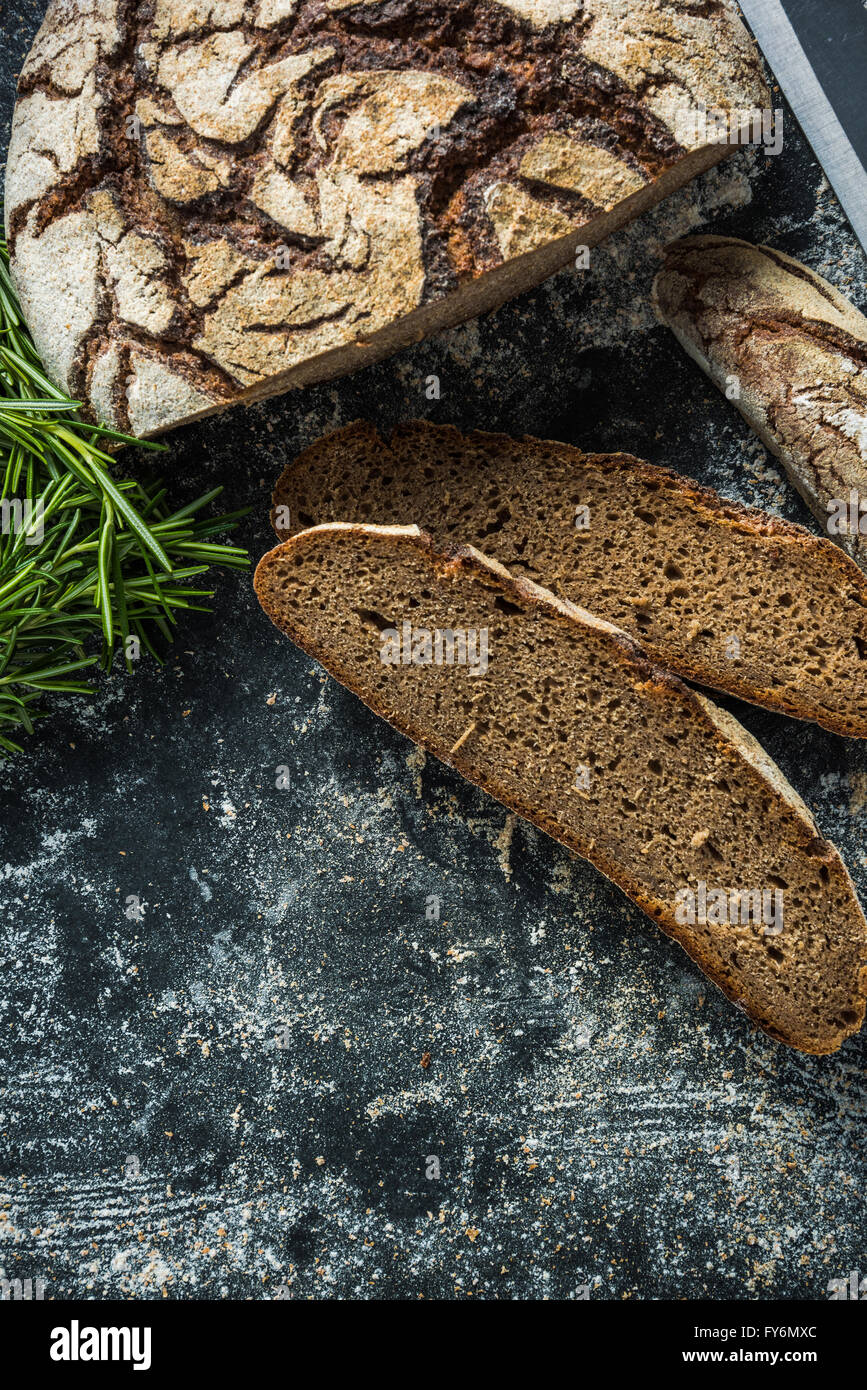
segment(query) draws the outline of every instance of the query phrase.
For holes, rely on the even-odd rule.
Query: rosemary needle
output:
[[[26,325],[9,273],[7,247],[0,241],[0,682],[0,750],[22,751],[12,734],[33,732],[35,720],[45,717],[44,696],[92,691],[83,673],[97,665],[108,671],[120,652],[130,673],[143,648],[160,660],[155,638],[171,641],[178,611],[205,607],[195,600],[211,598],[213,591],[188,585],[212,566],[244,568],[250,562],[243,548],[215,542],[213,536],[231,529],[244,510],[205,519],[198,516],[222,491],[218,488],[175,511],[169,509],[164,484],[114,477],[114,458],[101,445],[131,444],[154,450],[165,448],[80,419],[79,404],[54,385],[45,373]]]

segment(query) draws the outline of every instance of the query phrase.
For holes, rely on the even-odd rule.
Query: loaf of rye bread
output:
[[[654,302],[659,319],[671,328],[688,353],[737,406],[771,452],[782,461],[790,478],[829,535],[863,566],[867,566],[867,319],[822,277],[782,252],[727,237],[700,236],[682,239],[666,248],[665,263],[654,284]]]
[[[222,408],[356,369],[448,324],[487,311],[573,261],[578,243],[588,247],[713,164],[754,128],[751,116],[770,103],[757,53],[730,0],[270,0],[53,0],[21,72],[6,169],[6,214],[13,275],[32,335],[52,377],[106,422],[144,436]],[[709,108],[727,116],[725,142],[699,118]]]
[[[440,551],[419,528],[333,524],[304,531],[265,555],[256,570],[256,593],[272,621],[379,715],[512,809],[592,862],[648,913],[754,1021],[776,1039],[813,1054],[834,1051],[863,1021],[867,983],[867,927],[846,869],[780,771],[735,719],[649,661],[625,633],[506,570],[471,547]],[[731,906],[732,895],[765,895],[780,907],[779,922]],[[713,896],[714,914],[701,908]]]
[[[281,539],[316,524],[338,521],[403,525],[421,518],[440,545],[474,544],[520,577],[526,577],[630,633],[655,660],[688,679],[851,736],[867,737],[867,578],[836,546],[776,517],[729,502],[675,474],[625,455],[585,454],[563,443],[458,430],[417,421],[399,427],[387,443],[369,423],[358,422],[318,440],[288,466],[275,487],[272,521]]]

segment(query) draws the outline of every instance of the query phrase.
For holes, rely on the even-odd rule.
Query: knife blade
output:
[[[862,0],[836,0],[831,4],[808,0],[739,0],[740,7],[769,65],[840,202],[863,249],[867,252],[867,106],[864,99],[867,68],[867,11]]]

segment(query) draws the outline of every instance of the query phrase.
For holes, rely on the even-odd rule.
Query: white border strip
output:
[[[779,82],[808,140],[814,149],[863,249],[867,252],[867,174],[836,115],[779,0],[739,0],[740,6],[775,76]]]

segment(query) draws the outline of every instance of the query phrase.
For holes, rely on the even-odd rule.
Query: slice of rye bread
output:
[[[688,354],[726,395],[734,378],[740,387],[734,403],[772,453],[782,461],[789,477],[829,535],[867,570],[867,518],[857,510],[861,502],[867,512],[867,320],[834,286],[800,262],[772,248],[727,237],[708,235],[685,238],[666,247],[664,266],[654,281],[653,298],[658,318],[671,329]]]
[[[677,475],[625,455],[586,455],[563,443],[479,433],[464,436],[454,429],[414,421],[397,429],[387,444],[370,424],[358,422],[317,441],[287,468],[275,487],[272,521],[281,538],[315,524],[339,521],[403,525],[422,518],[440,545],[475,544],[519,576],[527,577],[630,633],[653,658],[686,678],[850,736],[867,737],[867,581],[859,568],[831,543],[781,519],[731,503]]]
[[[753,1020],[779,1041],[812,1053],[830,1053],[862,1025],[867,987],[867,926],[848,874],[836,850],[822,838],[804,804],[753,738],[728,714],[649,661],[628,635],[507,570],[471,547],[442,551],[419,528],[332,524],[303,532],[266,554],[256,570],[256,593],[271,620],[380,716],[518,813],[592,862],[648,913]],[[700,886],[713,890],[782,893],[782,931],[773,935],[741,905],[725,909],[729,922],[702,921]],[[424,638],[451,631],[455,664],[389,663],[397,633],[404,639],[403,656],[428,657]],[[487,632],[487,667],[479,660]],[[406,647],[404,623],[411,630],[413,648]]]
[[[489,311],[574,261],[577,245],[591,246],[714,164],[745,139],[770,101],[755,45],[729,0],[269,0],[53,0],[21,71],[6,166],[5,206],[12,270],[27,321],[50,375],[94,416],[139,435],[150,435],[224,408],[357,369],[450,324]],[[728,116],[722,141],[716,117]]]

